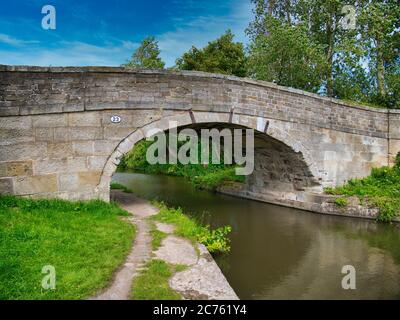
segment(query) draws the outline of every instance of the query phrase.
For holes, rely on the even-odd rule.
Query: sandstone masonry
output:
[[[124,69],[104,67],[57,68],[0,66],[0,193],[39,197],[56,197],[68,199],[109,199],[109,183],[122,155],[127,152],[153,128],[168,129],[168,120],[178,121],[179,125],[238,125],[257,130],[261,143],[256,148],[256,171],[247,180],[245,193],[254,198],[267,199],[270,192],[275,192],[274,197],[290,201],[307,201],[310,194],[319,194],[323,187],[341,184],[350,178],[367,176],[372,167],[392,164],[396,153],[400,151],[400,111],[368,108],[269,83],[207,73]],[[121,123],[112,123],[111,118],[114,114],[121,117]]]

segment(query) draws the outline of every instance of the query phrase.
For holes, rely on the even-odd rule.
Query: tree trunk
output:
[[[275,0],[269,0],[268,3],[268,13],[270,17],[272,16],[275,3]]]
[[[377,66],[376,64],[377,70],[377,81],[378,91],[380,96],[383,97],[386,95],[385,84],[385,73],[384,60],[382,50],[382,44],[379,38],[376,42],[377,58]]]
[[[326,75],[327,81],[327,88],[326,86],[327,94],[330,97],[334,96],[333,95],[333,62],[334,40],[334,35],[332,23],[332,17],[330,17],[330,21],[327,22],[327,39],[328,45],[326,59],[327,57],[327,71]]]

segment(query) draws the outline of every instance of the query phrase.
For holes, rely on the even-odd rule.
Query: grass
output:
[[[135,280],[132,289],[132,295],[135,300],[180,300],[181,296],[170,288],[168,281],[174,273],[185,270],[186,266],[178,265],[171,265],[161,260],[154,259],[149,262],[147,266]]]
[[[347,205],[347,199],[345,198],[336,198],[334,202],[336,206],[341,207],[346,207]]]
[[[378,220],[388,222],[400,214],[400,152],[397,156],[396,165],[393,167],[385,167],[372,169],[370,176],[360,179],[353,179],[343,186],[332,189],[328,187],[325,191],[330,194],[348,196],[358,196],[363,204],[378,207],[380,211]],[[335,202],[342,201],[337,199]]]
[[[155,205],[159,207],[160,209],[159,213],[151,218],[161,222],[173,224],[176,228],[174,233],[178,236],[184,237],[194,242],[199,242],[205,245],[211,253],[224,252],[229,252],[230,248],[230,241],[227,235],[231,232],[231,226],[225,226],[217,229],[211,230],[210,226],[205,226],[189,216],[184,214],[181,208],[168,208],[164,203],[155,202]]]
[[[110,189],[113,190],[121,190],[127,193],[133,193],[132,190],[123,185],[118,183],[112,182],[110,185]]]
[[[160,246],[163,239],[167,237],[167,234],[157,229],[155,225],[153,223],[150,233],[152,237],[152,247],[153,251],[157,250]]]
[[[0,196],[0,299],[86,299],[108,285],[116,269],[124,260],[131,247],[135,232],[133,226],[122,219],[127,213],[114,204],[108,204],[102,201],[76,202],[57,200],[35,200],[19,198],[8,196]],[[41,283],[44,276],[41,272],[44,265],[51,265],[55,267],[56,275],[56,290],[46,290],[41,287]]]

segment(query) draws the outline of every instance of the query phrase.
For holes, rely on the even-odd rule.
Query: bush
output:
[[[395,159],[395,166],[399,168],[400,168],[400,152],[398,152]]]
[[[153,219],[163,222],[174,224],[176,227],[175,234],[189,239],[195,242],[199,242],[205,245],[211,253],[215,253],[219,252],[222,253],[230,251],[230,240],[228,235],[232,230],[230,226],[225,226],[212,230],[209,225],[205,226],[195,219],[184,214],[181,208],[169,208],[163,203],[155,202],[155,205],[159,207],[160,211]]]
[[[345,198],[336,198],[334,202],[336,206],[340,207],[344,207],[347,206],[347,199]]]

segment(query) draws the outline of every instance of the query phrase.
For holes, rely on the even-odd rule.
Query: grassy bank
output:
[[[182,208],[171,208],[162,203],[156,202],[155,203],[160,209],[159,213],[151,218],[158,221],[174,225],[176,227],[175,232],[176,235],[190,240],[194,243],[198,242],[204,244],[210,253],[220,253],[229,252],[230,248],[230,242],[228,235],[231,231],[231,226],[226,226],[215,229],[211,229],[210,226],[204,225],[195,219],[183,213]],[[156,239],[162,238],[162,235],[158,234]]]
[[[135,300],[180,300],[181,296],[169,287],[168,281],[174,273],[185,270],[187,266],[169,264],[161,260],[154,259],[148,263],[145,270],[135,279],[133,288],[132,289],[132,295]]]
[[[134,228],[130,223],[123,221],[122,217],[128,214],[117,206],[99,201],[81,202],[71,202],[59,200],[34,200],[3,196],[0,200],[0,299],[82,299],[90,297],[109,283],[115,270],[124,260],[131,246],[134,235]],[[47,274],[41,274],[42,268],[47,265],[54,266],[56,273],[56,290],[44,290],[41,284],[43,277]]]
[[[346,196],[343,198],[334,202],[339,206],[345,207],[348,204],[345,198],[351,196],[356,196],[360,198],[362,204],[372,206],[378,207],[380,211],[379,220],[382,221],[390,221],[395,217],[400,215],[400,152],[397,156],[395,166],[391,168],[389,167],[376,168],[372,169],[370,176],[362,179],[353,179],[343,186],[332,189],[330,188],[326,189],[326,193]]]
[[[208,165],[198,164],[183,164],[178,162],[177,164],[149,164],[146,159],[146,153],[148,149],[153,142],[144,140],[137,143],[132,150],[125,155],[120,164],[119,169],[122,171],[127,169],[150,174],[162,174],[185,177],[192,182],[195,187],[208,190],[214,190],[225,183],[230,181],[239,182],[244,182],[244,176],[239,176],[235,174],[236,165],[211,164],[211,157]],[[220,158],[223,159],[223,153]],[[199,151],[201,147],[199,144]]]

